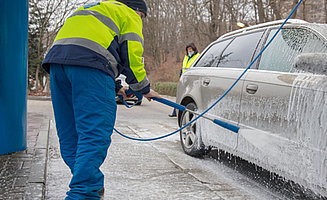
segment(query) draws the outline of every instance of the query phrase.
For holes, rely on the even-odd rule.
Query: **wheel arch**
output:
[[[192,97],[188,96],[187,96],[185,97],[184,97],[180,104],[184,106],[185,106],[190,103],[193,102],[197,107],[197,104]],[[178,116],[177,114],[178,118],[178,125],[181,126],[181,121],[180,123],[182,115],[183,112],[179,110],[178,111]]]

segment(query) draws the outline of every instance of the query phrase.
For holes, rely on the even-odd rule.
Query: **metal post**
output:
[[[14,152],[21,151],[26,149],[27,110],[27,67],[28,45],[28,0],[18,0],[14,1],[6,0],[0,0],[0,154],[6,154]]]

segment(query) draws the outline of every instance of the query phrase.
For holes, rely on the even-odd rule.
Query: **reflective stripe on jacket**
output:
[[[183,74],[187,69],[191,68],[190,67],[199,56],[200,54],[198,53],[194,55],[191,57],[191,58],[190,60],[188,55],[185,55],[183,62],[182,71]]]
[[[68,18],[66,19],[65,23],[57,35],[51,48],[42,64],[45,70],[49,72],[49,64],[52,63],[78,65],[100,69],[110,75],[114,79],[121,73],[127,77],[126,81],[134,91],[138,91],[144,94],[148,93],[150,89],[149,80],[147,79],[146,72],[144,68],[143,57],[143,49],[144,41],[142,31],[142,21],[139,15],[133,10],[124,4],[117,1],[108,1],[93,3],[79,8]]]

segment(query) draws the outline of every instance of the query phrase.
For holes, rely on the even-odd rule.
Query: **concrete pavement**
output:
[[[266,195],[256,194],[261,192],[261,188],[256,187],[258,192],[249,192],[244,186],[237,183],[239,179],[237,175],[236,181],[230,179],[232,170],[218,164],[216,161],[208,159],[199,159],[188,156],[182,151],[179,140],[179,135],[177,134],[163,140],[155,142],[138,142],[126,139],[113,132],[112,139],[107,158],[101,167],[101,169],[105,176],[105,190],[104,199],[116,200],[125,199],[131,200],[140,199],[156,199],[154,200],[178,199],[182,200],[187,199],[221,199],[236,200],[245,199],[249,200],[262,199],[277,199]],[[133,137],[150,138],[163,135],[177,129],[176,118],[169,118],[172,109],[155,102],[148,102],[145,100],[141,106],[136,106],[131,109],[127,109],[124,105],[119,105],[117,115],[116,128],[123,133]],[[49,142],[49,154],[47,174],[46,195],[46,200],[57,200],[64,199],[67,191],[71,175],[68,168],[60,157],[58,139],[54,131],[50,127]],[[241,183],[246,184],[253,188],[255,187],[247,179]],[[226,172],[227,175],[223,176],[220,172]],[[241,177],[242,181],[246,178]]]
[[[48,137],[50,124],[53,115],[50,101],[28,100],[27,111],[27,149],[24,151],[14,153],[7,155],[0,155],[0,199],[40,199],[44,199],[45,191],[48,145]]]

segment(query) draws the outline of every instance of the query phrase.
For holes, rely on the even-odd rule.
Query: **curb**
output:
[[[47,101],[51,101],[51,97],[49,96],[34,96],[28,95],[27,98],[29,100],[38,100]]]
[[[47,170],[48,150],[49,138],[50,126],[51,120],[47,118],[42,121],[37,140],[34,148],[35,148],[34,156],[33,161],[30,172],[30,175],[28,180],[29,186],[29,192],[27,195],[27,199],[31,198],[32,199],[38,198],[39,199],[45,199],[45,190],[46,182]]]

